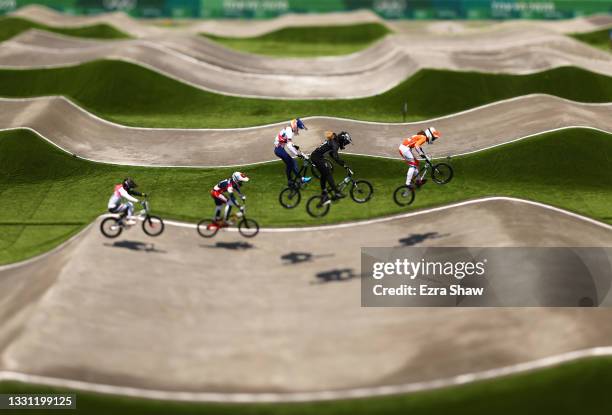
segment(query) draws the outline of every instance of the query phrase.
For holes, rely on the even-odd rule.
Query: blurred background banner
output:
[[[37,0],[0,0],[0,15],[30,4],[41,4],[63,12],[74,14],[93,14],[112,11],[123,11],[137,17],[216,18],[269,18],[288,13],[306,13],[344,11],[362,9],[370,9],[386,19],[497,19],[520,18],[556,19],[597,14],[612,13],[612,0],[408,0]]]

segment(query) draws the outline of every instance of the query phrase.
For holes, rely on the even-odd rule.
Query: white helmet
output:
[[[428,143],[431,143],[441,136],[441,135],[434,127],[430,127],[424,130],[424,132]]]
[[[249,179],[244,173],[240,172],[234,172],[232,175],[232,179],[235,183],[248,182],[249,180]]]

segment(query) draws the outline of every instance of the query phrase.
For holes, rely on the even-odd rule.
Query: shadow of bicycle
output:
[[[251,243],[245,242],[217,242],[213,245],[207,245],[201,244],[200,246],[204,248],[214,249],[218,249],[235,250],[235,251],[242,250],[247,250],[255,248]]]
[[[316,275],[317,283],[341,282],[350,280],[354,278],[359,277],[359,274],[355,273],[353,269],[349,268],[344,268],[340,269],[335,269],[318,273]]]
[[[440,234],[437,232],[428,232],[426,233],[414,233],[404,238],[399,239],[400,246],[414,246],[422,243],[427,240],[436,239],[446,237],[451,234]]]
[[[302,263],[311,262],[315,259],[319,258],[332,257],[335,255],[333,254],[318,254],[318,255],[307,252],[289,252],[291,253],[285,254],[280,257],[284,265],[294,265]]]
[[[166,253],[167,251],[157,249],[153,243],[146,243],[138,241],[122,240],[124,241],[118,241],[111,244],[107,243],[103,245],[110,247],[126,249],[134,251],[153,253]]]

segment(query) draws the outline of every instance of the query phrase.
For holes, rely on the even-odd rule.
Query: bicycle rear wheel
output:
[[[451,166],[445,163],[440,163],[433,166],[431,175],[434,182],[438,184],[445,184],[451,181],[453,177],[454,172]]]
[[[300,190],[292,187],[286,187],[279,195],[279,203],[284,207],[288,209],[294,208],[300,203],[301,199],[301,194]]]
[[[313,217],[321,217],[326,216],[330,209],[330,203],[324,204],[322,202],[323,199],[321,195],[315,195],[310,198],[307,203],[306,209],[308,214]]]
[[[415,197],[415,193],[413,189],[411,189],[406,185],[402,185],[397,188],[394,192],[393,197],[396,204],[403,207],[407,206],[413,203]]]
[[[255,220],[251,219],[244,218],[243,220],[239,222],[238,227],[239,233],[243,236],[247,238],[251,238],[257,235],[259,231],[259,225]]]
[[[210,238],[215,236],[219,230],[219,226],[209,219],[204,219],[198,223],[197,227],[197,231],[201,236],[206,238]]]
[[[353,200],[358,203],[365,203],[370,200],[373,194],[373,186],[368,181],[364,180],[357,180],[351,188],[350,191],[350,195]]]
[[[160,217],[154,216],[149,216],[144,219],[142,224],[142,228],[144,232],[148,235],[153,237],[158,236],[164,231],[165,226],[163,221]]]
[[[114,217],[108,217],[101,222],[100,227],[101,232],[105,237],[110,238],[115,238],[119,236],[122,232],[123,228],[120,224],[118,219]]]

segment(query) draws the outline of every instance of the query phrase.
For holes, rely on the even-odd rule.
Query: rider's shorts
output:
[[[227,203],[227,198],[222,194],[218,192],[213,189],[210,193],[215,202],[215,205],[219,206]]]
[[[117,213],[121,213],[127,210],[127,206],[124,204],[120,204],[113,207],[109,207],[108,210],[111,213],[115,214]]]
[[[411,166],[417,167],[418,169],[419,163],[419,162],[414,156],[409,146],[401,145],[399,147],[399,152],[403,159]]]

